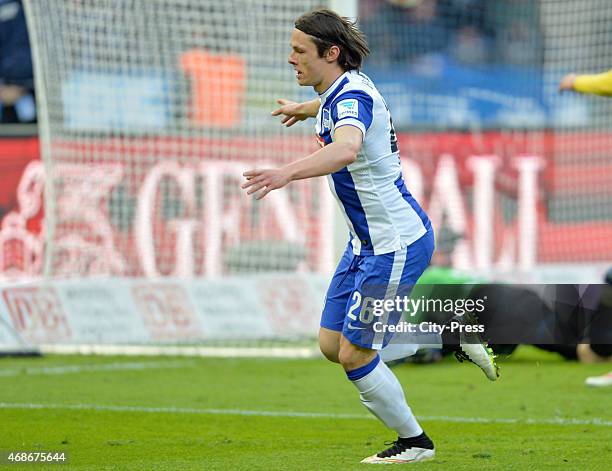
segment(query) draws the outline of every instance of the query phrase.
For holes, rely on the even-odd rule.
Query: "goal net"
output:
[[[303,182],[258,204],[244,197],[239,187],[242,173],[253,165],[276,165],[313,150],[312,131],[303,125],[285,131],[270,115],[278,97],[301,99],[313,95],[312,90],[298,90],[286,61],[292,20],[317,2],[141,0],[131,1],[100,0],[96,1],[60,1],[49,10],[47,1],[30,1],[28,10],[34,42],[45,168],[47,176],[46,217],[47,242],[45,275],[80,277],[99,275],[166,277],[216,276],[244,272],[278,270],[312,272],[329,270],[332,256],[321,229],[328,223],[330,204],[320,180]]]
[[[224,345],[249,340],[279,342],[314,337],[325,288],[321,278],[334,270],[333,201],[324,179],[301,181],[258,202],[241,192],[242,172],[257,166],[277,166],[314,151],[316,144],[311,126],[283,127],[270,113],[279,97],[302,101],[316,96],[311,89],[299,89],[287,60],[292,23],[300,14],[326,3],[318,1],[242,0],[133,0],[57,1],[34,0],[25,2],[34,59],[45,186],[43,234],[44,254],[36,258],[45,281],[32,285],[11,287],[5,294],[5,314],[32,342],[93,345],[111,343],[184,343]]]
[[[549,0],[383,1],[367,0],[359,3],[361,24],[368,37],[373,54],[365,69],[386,97],[399,133],[401,157],[410,163],[407,178],[418,191],[437,229],[437,261],[472,270],[523,281],[554,278],[566,282],[599,282],[602,269],[612,261],[612,99],[557,92],[559,81],[566,72],[595,73],[612,68],[612,3],[604,0]]]
[[[506,280],[594,282],[612,258],[612,136],[611,132],[612,100],[557,93],[557,84],[564,72],[597,72],[612,67],[612,4],[604,0],[436,0],[389,1],[185,0],[54,0],[24,0],[33,52],[43,168],[31,168],[20,189],[20,210],[5,226],[17,235],[37,211],[44,180],[44,221],[42,232],[11,246],[30,277],[44,275],[37,281],[3,288],[0,315],[30,345],[79,345],[83,351],[114,351],[108,344],[145,346],[172,344],[214,347],[300,345],[316,332],[326,284],[346,237],[324,178],[296,182],[256,203],[239,189],[243,171],[256,166],[276,166],[307,154],[317,148],[310,123],[285,129],[270,114],[280,96],[298,101],[315,97],[312,89],[298,87],[287,59],[292,22],[302,13],[322,5],[357,14],[373,51],[363,70],[372,77],[391,108],[408,185],[433,219],[438,241],[434,263]]]

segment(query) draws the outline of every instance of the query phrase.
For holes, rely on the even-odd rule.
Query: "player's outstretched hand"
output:
[[[288,184],[291,180],[290,176],[282,169],[253,169],[243,173],[243,175],[248,180],[240,186],[243,190],[248,188],[247,194],[251,195],[259,191],[254,197],[258,200],[264,198],[270,191],[281,188]]]
[[[570,90],[568,91],[574,90],[574,83],[576,78],[576,74],[566,74],[561,80],[559,84],[559,92],[566,91]]]
[[[278,99],[277,102],[281,107],[271,112],[272,116],[284,115],[280,123],[283,124],[287,127],[289,127],[300,121],[306,120],[310,116],[302,103],[298,103],[290,100],[282,99]]]

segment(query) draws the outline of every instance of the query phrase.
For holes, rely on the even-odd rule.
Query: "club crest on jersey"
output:
[[[350,117],[358,118],[358,101],[355,99],[347,99],[340,101],[337,105],[337,111],[339,120],[343,118]]]
[[[322,111],[322,127],[324,131],[326,130],[330,130],[331,128],[331,121],[330,110],[324,108]]]

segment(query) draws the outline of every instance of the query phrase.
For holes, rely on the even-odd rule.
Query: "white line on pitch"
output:
[[[10,403],[0,402],[0,409],[69,410],[84,410],[126,412],[191,414],[212,415],[263,416],[273,417],[304,418],[355,419],[373,419],[372,415],[360,414],[350,414],[338,413],[279,411],[249,410],[233,409],[205,409],[170,407],[154,407],[82,404],[45,404],[23,403]],[[567,418],[548,418],[538,419],[466,417],[442,416],[418,416],[418,420],[463,423],[510,424],[557,425],[585,425],[612,426],[612,421],[597,418],[589,419]]]
[[[12,369],[0,370],[0,377],[11,377],[23,375],[59,375],[86,372],[111,371],[138,370],[172,368],[192,366],[194,362],[181,360],[179,361],[138,362],[122,362],[101,364],[67,365],[32,368],[32,367],[17,369]]]

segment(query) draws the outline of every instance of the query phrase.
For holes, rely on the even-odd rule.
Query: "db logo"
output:
[[[150,285],[135,286],[132,290],[134,300],[143,318],[144,323],[154,340],[192,339],[201,337],[201,328],[193,310],[188,300],[187,292],[179,285]]]
[[[29,341],[40,343],[51,343],[71,339],[71,332],[59,298],[54,288],[50,287],[28,287],[26,288],[12,288],[3,290],[3,295],[14,329]]]
[[[276,335],[286,335],[305,334],[310,335],[313,331],[313,319],[318,321],[318,312],[312,302],[307,283],[303,279],[277,277],[279,278],[267,278],[258,283],[258,292],[265,308],[268,321]]]

